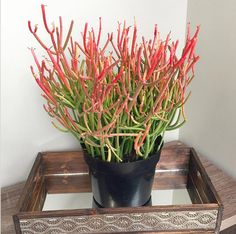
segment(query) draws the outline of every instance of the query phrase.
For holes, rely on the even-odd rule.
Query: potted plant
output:
[[[171,42],[169,33],[165,40],[161,40],[159,33],[155,25],[153,38],[147,41],[143,36],[140,43],[137,42],[137,28],[135,23],[132,29],[124,24],[118,24],[117,35],[115,39],[113,33],[109,33],[105,43],[101,45],[102,28],[100,17],[98,33],[93,29],[89,30],[86,22],[82,35],[82,43],[73,40],[71,34],[73,26],[72,20],[68,32],[64,36],[62,18],[59,16],[59,26],[49,26],[47,22],[44,5],[42,5],[42,17],[45,28],[51,40],[51,44],[47,45],[40,39],[37,32],[38,26],[32,27],[31,22],[27,22],[29,29],[46,53],[46,57],[40,61],[37,57],[33,48],[31,50],[37,69],[36,73],[31,65],[32,73],[38,85],[43,91],[42,95],[46,101],[43,109],[56,121],[52,122],[55,127],[64,132],[70,132],[80,142],[84,152],[84,156],[90,170],[92,189],[95,201],[103,207],[132,206],[140,206],[145,204],[150,198],[152,184],[156,165],[159,159],[165,131],[176,129],[183,125],[186,119],[184,112],[184,105],[189,96],[185,91],[194,76],[194,66],[199,58],[194,53],[199,27],[191,38],[188,25],[186,41],[180,59],[176,55],[179,41]]]

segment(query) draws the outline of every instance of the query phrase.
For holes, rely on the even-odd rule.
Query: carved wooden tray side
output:
[[[19,202],[19,212],[13,217],[17,233],[100,233],[157,232],[163,232],[198,233],[205,232],[214,233],[219,231],[222,215],[222,204],[209,178],[193,148],[188,147],[179,142],[173,142],[165,145],[162,151],[160,160],[156,168],[153,189],[162,189],[187,188],[193,204],[189,205],[152,206],[148,207],[87,209],[49,211],[42,211],[44,203],[47,193],[70,193],[87,192],[91,191],[88,169],[83,159],[83,153],[80,151],[68,152],[51,152],[39,153],[28,178]]]

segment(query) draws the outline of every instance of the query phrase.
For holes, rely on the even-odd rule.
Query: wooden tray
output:
[[[19,212],[13,216],[16,233],[111,233],[156,232],[173,233],[218,233],[221,223],[223,207],[218,195],[199,159],[194,149],[186,146],[179,142],[173,142],[165,145],[162,151],[160,160],[157,166],[154,182],[153,189],[168,189],[187,188],[190,197],[193,204],[187,205],[162,205],[146,207],[82,209],[46,211],[42,211],[46,195],[52,193],[70,193],[87,192],[91,191],[88,169],[83,159],[83,154],[81,151],[71,152],[51,152],[39,153],[36,159],[28,178],[20,199],[18,208]]]

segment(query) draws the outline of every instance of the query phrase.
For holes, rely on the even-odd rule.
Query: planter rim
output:
[[[138,163],[137,164],[144,162],[142,161],[147,161],[151,160],[156,157],[155,156],[159,155],[161,151],[164,144],[164,141],[162,141],[159,150],[153,153],[149,154],[147,158],[145,159],[140,157],[140,159],[139,160],[124,162],[110,162],[103,160],[102,160],[100,156],[92,157],[91,154],[88,153],[86,149],[82,148],[83,152],[84,158],[86,158],[91,161],[97,161],[95,162],[108,165],[130,165],[134,163]]]
[[[162,145],[158,151],[149,155],[146,159],[141,159],[129,162],[130,161],[126,162],[111,162],[105,161],[103,160],[98,157],[95,158],[91,156],[90,155],[87,151],[83,149],[84,157],[89,160],[92,161],[96,161],[97,163],[109,165],[130,165],[136,163],[136,164],[143,163],[143,161],[147,161],[151,160],[157,156],[161,150],[163,145],[162,143]]]

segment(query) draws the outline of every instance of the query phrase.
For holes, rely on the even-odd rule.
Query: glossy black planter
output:
[[[150,156],[148,159],[131,162],[121,163],[114,163],[106,162],[96,158],[93,158],[85,152],[84,157],[89,167],[91,179],[92,190],[95,201],[102,207],[132,207],[141,206],[147,203],[150,199],[152,187],[155,171],[156,165],[159,160],[160,156],[160,151]]]

